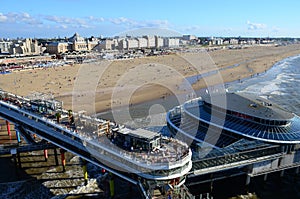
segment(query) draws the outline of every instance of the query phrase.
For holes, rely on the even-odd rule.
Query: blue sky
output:
[[[107,1],[95,0],[4,0],[0,0],[0,38],[33,37],[68,37],[72,35],[76,32],[84,36],[112,36],[117,35],[121,32],[144,28],[146,33],[148,28],[159,29],[168,29],[183,34],[194,34],[198,36],[240,36],[263,37],[300,37],[300,14],[299,16],[300,1],[296,0],[277,1],[265,0],[254,0],[250,1],[234,0],[192,0],[188,1],[166,0],[157,0],[145,1],[131,0],[125,1],[111,0]]]

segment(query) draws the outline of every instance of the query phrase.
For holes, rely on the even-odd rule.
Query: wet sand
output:
[[[27,96],[35,92],[47,93],[59,100],[63,100],[65,109],[87,110],[90,113],[100,112],[118,106],[123,106],[129,104],[134,104],[146,101],[165,97],[171,95],[187,92],[188,89],[180,89],[184,78],[220,69],[219,73],[201,79],[192,85],[193,89],[197,90],[204,87],[254,76],[267,70],[277,62],[287,57],[300,54],[300,45],[290,45],[286,46],[262,46],[250,47],[243,49],[228,49],[205,52],[175,54],[153,57],[149,57],[126,60],[104,61],[93,63],[42,69],[38,69],[14,72],[10,74],[1,75],[0,82],[0,88],[4,90],[24,96]],[[240,64],[238,66],[230,67],[236,64]],[[72,94],[74,90],[74,97],[72,100]],[[71,106],[73,102],[76,106]],[[90,105],[95,102],[95,106]]]

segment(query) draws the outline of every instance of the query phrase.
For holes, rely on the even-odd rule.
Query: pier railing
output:
[[[48,132],[51,136],[60,138],[67,137],[72,143],[72,145],[77,147],[81,150],[89,153],[91,149],[94,149],[95,154],[103,154],[115,160],[115,161],[124,163],[132,168],[136,169],[142,173],[144,171],[152,176],[165,176],[166,174],[179,174],[185,170],[191,159],[191,151],[185,143],[173,139],[169,140],[169,144],[165,141],[166,148],[172,148],[172,146],[168,146],[176,141],[179,147],[177,152],[173,147],[173,151],[160,151],[159,153],[133,152],[126,151],[116,146],[104,135],[100,136],[93,132],[85,132],[75,129],[66,126],[56,122],[56,121],[35,113],[29,111],[19,107],[11,103],[0,101],[0,107],[2,106],[10,111],[22,115],[27,120],[31,122],[38,123],[42,125],[46,125],[47,128],[51,128],[52,133]],[[160,173],[152,173],[153,170],[167,170]],[[104,142],[100,137],[105,137]],[[166,141],[166,138],[162,139]],[[181,150],[182,147],[185,150]]]
[[[260,161],[264,159],[272,158],[275,155],[282,155],[282,147],[278,145],[273,145],[275,146],[271,146],[263,148],[249,150],[240,152],[230,153],[225,153],[224,155],[220,156],[214,156],[207,158],[198,158],[200,159],[194,158],[193,161],[193,169],[191,170],[195,171],[203,169],[207,169],[215,167],[221,166],[226,169],[225,165],[235,164],[236,165],[244,165],[251,162],[250,161],[250,160],[255,161]]]

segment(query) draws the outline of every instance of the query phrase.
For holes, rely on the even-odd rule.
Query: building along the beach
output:
[[[198,38],[194,35],[183,35],[182,38],[184,40],[190,41],[193,40],[197,40]]]
[[[155,48],[156,46],[156,40],[154,36],[144,36],[145,39],[147,39],[147,48]]]
[[[111,39],[104,39],[106,40],[102,40],[97,47],[97,49],[101,51],[102,50],[111,50],[115,49],[115,41]]]
[[[99,44],[99,40],[97,38],[93,37],[92,37],[88,39],[87,42],[87,46],[88,50],[92,50]]]
[[[88,50],[88,46],[87,43],[83,37],[82,37],[77,33],[75,33],[70,39],[69,37],[69,41],[72,42],[72,50],[75,51],[86,51]]]
[[[58,54],[67,52],[71,50],[71,45],[67,42],[52,42],[47,45],[47,52],[50,54]]]
[[[0,54],[9,54],[10,50],[10,47],[13,43],[10,41],[0,41]]]
[[[160,37],[156,36],[155,37],[155,46],[156,48],[160,48],[164,46],[164,39]]]
[[[138,42],[138,47],[139,49],[143,48],[147,48],[148,46],[148,40],[145,38],[137,38]]]
[[[127,50],[130,49],[135,49],[139,48],[139,40],[136,38],[129,38],[124,40],[127,42]]]
[[[164,47],[169,48],[175,47],[179,47],[179,39],[177,38],[164,38]]]
[[[124,39],[120,39],[118,42],[118,48],[119,50],[123,50],[128,48],[127,45],[127,41]]]
[[[38,42],[39,41],[28,38],[24,40],[18,40],[12,43],[9,47],[9,54],[16,55],[36,55],[41,53],[41,46],[38,45]]]

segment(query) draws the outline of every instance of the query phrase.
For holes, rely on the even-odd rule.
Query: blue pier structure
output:
[[[170,110],[167,115],[167,124],[173,138],[189,143],[193,152],[193,165],[188,177],[186,184],[192,185],[210,182],[239,175],[246,175],[246,180],[245,184],[249,186],[251,177],[264,175],[264,179],[267,179],[267,174],[280,171],[283,175],[284,170],[294,168],[298,173],[300,164],[300,117],[285,110],[268,100],[252,94],[242,93],[208,93],[198,98],[190,100],[185,103]]]

